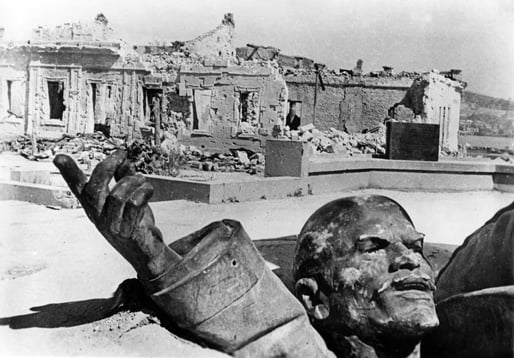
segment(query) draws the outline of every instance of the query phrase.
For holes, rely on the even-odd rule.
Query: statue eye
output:
[[[424,237],[422,237],[414,241],[409,245],[408,246],[409,248],[418,253],[422,253],[423,249],[424,239]]]
[[[369,253],[375,252],[382,249],[386,248],[389,244],[389,241],[382,238],[376,237],[361,237],[358,241],[358,247],[359,251]]]

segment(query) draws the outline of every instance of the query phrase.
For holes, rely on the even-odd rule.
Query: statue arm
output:
[[[88,217],[107,240],[135,269],[148,297],[152,299],[166,316],[179,326],[210,345],[238,357],[334,357],[333,353],[328,350],[323,340],[310,324],[303,307],[267,266],[240,223],[230,220],[215,222],[167,247],[163,241],[161,232],[155,225],[154,217],[148,203],[153,191],[142,175],[136,174],[132,165],[128,162],[124,151],[117,151],[102,162],[95,168],[89,180],[69,155],[57,155],[53,161],[82,205]],[[110,191],[109,184],[113,178],[118,182]]]

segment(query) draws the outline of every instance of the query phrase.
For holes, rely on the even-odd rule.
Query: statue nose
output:
[[[397,271],[401,269],[414,270],[420,266],[420,260],[419,255],[412,251],[407,249],[408,248],[403,248],[393,259],[388,272],[393,272]]]

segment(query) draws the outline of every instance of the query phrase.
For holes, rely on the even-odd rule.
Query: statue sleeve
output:
[[[310,324],[303,306],[287,289],[276,275],[272,273],[239,222],[227,220],[212,224],[170,245],[172,249],[181,255],[183,259],[156,278],[142,282],[151,299],[179,326],[215,348],[238,357],[336,357],[327,349],[323,340]]]

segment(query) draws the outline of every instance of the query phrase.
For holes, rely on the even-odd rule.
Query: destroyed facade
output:
[[[112,136],[133,139],[162,136],[162,131],[172,131],[182,143],[221,149],[236,145],[259,151],[273,134],[273,127],[285,125],[287,116],[293,108],[301,126],[312,123],[321,130],[333,128],[351,133],[359,133],[380,126],[386,118],[441,124],[441,147],[456,151],[461,94],[466,84],[459,79],[459,71],[394,74],[391,68],[365,74],[360,60],[354,70],[329,70],[307,58],[283,55],[278,48],[249,45],[236,49],[234,45],[235,22],[232,14],[226,14],[220,25],[211,31],[187,42],[177,41],[155,45],[131,46],[116,37],[105,16],[99,14],[92,24],[66,24],[51,30],[39,27],[34,30],[31,41],[24,44],[0,43],[0,130],[21,134],[33,134],[37,137],[57,137],[65,134],[90,133],[98,129]]]

